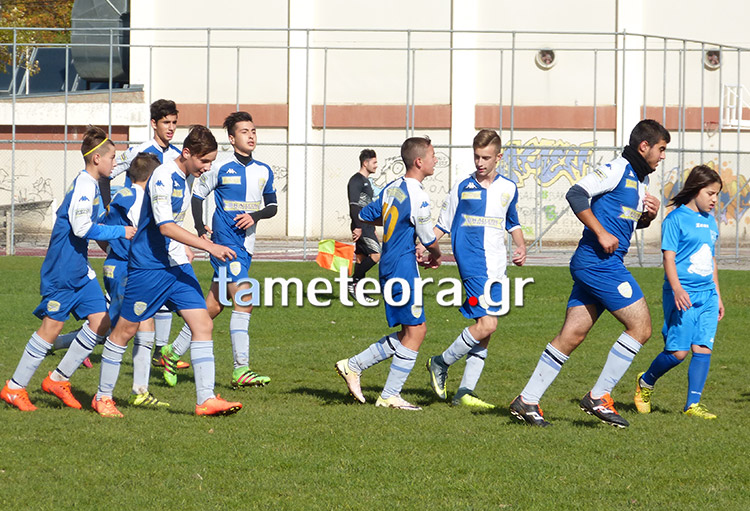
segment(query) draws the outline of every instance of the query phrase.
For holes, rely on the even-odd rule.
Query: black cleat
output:
[[[524,421],[530,425],[543,427],[552,426],[550,422],[544,420],[542,411],[538,404],[528,404],[523,401],[520,395],[514,399],[510,405],[510,410],[511,414],[520,420]]]
[[[582,399],[580,403],[580,408],[587,413],[596,417],[606,424],[620,428],[625,428],[629,426],[629,422],[619,415],[614,406],[613,400],[610,394],[606,394],[598,399],[592,399],[590,391]]]

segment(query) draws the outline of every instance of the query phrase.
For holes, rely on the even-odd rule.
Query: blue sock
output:
[[[688,390],[685,411],[693,404],[700,402],[701,395],[709,372],[711,355],[710,353],[693,353],[688,370]]]
[[[681,363],[682,361],[669,352],[663,351],[654,359],[651,365],[641,378],[642,381],[648,386],[653,387],[657,380],[668,371]]]

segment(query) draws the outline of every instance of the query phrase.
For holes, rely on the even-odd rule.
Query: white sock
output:
[[[521,393],[521,397],[523,401],[529,404],[538,404],[541,398],[551,384],[558,375],[564,363],[569,357],[565,355],[550,344],[548,344],[541,355],[538,363],[531,377],[526,386]]]
[[[614,344],[608,355],[607,360],[597,381],[591,392],[592,399],[598,399],[611,392],[630,366],[635,356],[639,351],[642,345],[628,334],[623,332]]]
[[[151,364],[151,353],[154,343],[155,332],[139,331],[135,334],[132,357],[133,359],[133,393],[140,394],[147,392],[149,383]]]

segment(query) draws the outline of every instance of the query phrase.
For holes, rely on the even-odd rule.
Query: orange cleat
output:
[[[95,395],[92,401],[92,407],[100,416],[110,418],[122,418],[123,414],[116,408],[114,400],[112,398],[105,396],[100,400],[97,400]]]
[[[37,409],[30,401],[26,389],[9,389],[7,380],[5,385],[0,392],[0,397],[9,404],[17,408],[21,411],[34,411]]]
[[[42,381],[42,390],[59,398],[67,406],[76,409],[81,409],[82,407],[81,403],[73,396],[71,389],[71,385],[69,381],[60,382],[51,380],[51,373]]]
[[[242,408],[242,404],[238,402],[230,402],[223,399],[217,395],[216,397],[207,399],[204,403],[196,405],[195,413],[199,416],[209,416],[230,415],[238,412]]]

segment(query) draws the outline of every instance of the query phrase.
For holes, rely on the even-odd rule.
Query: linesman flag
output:
[[[333,240],[321,240],[319,243],[319,251],[316,260],[317,264],[323,268],[338,272],[340,268],[348,268],[348,275],[351,275],[353,270],[353,261],[355,246]]]

